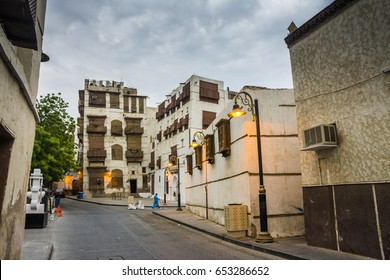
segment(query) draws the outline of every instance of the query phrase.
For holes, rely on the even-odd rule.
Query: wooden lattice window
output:
[[[219,99],[218,84],[210,83],[211,82],[200,81],[200,92],[199,97],[200,95],[200,101],[202,101],[214,103],[218,104]]]
[[[111,182],[112,188],[123,188],[123,174],[122,170],[116,169],[114,169],[111,174],[112,175]]]
[[[206,155],[206,160],[210,163],[214,163],[215,159],[214,154],[215,156],[215,154],[214,135],[210,134],[205,136]]]
[[[195,165],[200,171],[202,168],[202,146],[200,146],[195,148]]]
[[[112,146],[112,160],[123,160],[123,149],[121,145],[116,144]]]
[[[192,174],[193,166],[192,159],[192,155],[187,155],[186,158],[186,163],[187,171],[191,176]]]
[[[215,112],[203,111],[202,112],[202,125],[203,129],[207,129],[208,126],[214,121],[216,117],[216,113]]]
[[[231,152],[230,133],[230,123],[228,119],[221,119],[216,125],[218,132],[219,154],[220,152],[224,158],[225,157],[229,156]]]
[[[111,123],[111,135],[116,135],[121,136],[123,132],[122,127],[122,122],[118,120],[113,120]]]

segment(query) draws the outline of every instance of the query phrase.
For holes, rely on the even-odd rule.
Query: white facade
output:
[[[124,87],[122,82],[106,82],[91,80],[85,80],[85,90],[80,92],[81,117],[79,121],[80,128],[79,133],[80,142],[82,143],[83,191],[86,197],[95,196],[103,196],[118,192],[128,194],[150,195],[150,180],[149,176],[150,148],[151,137],[155,123],[155,108],[146,107],[146,97],[137,95],[136,89]],[[91,136],[99,138],[91,145]],[[133,126],[129,126],[132,121],[138,122]],[[101,96],[102,100],[100,105],[98,100]],[[92,106],[91,101],[97,103]],[[135,132],[130,130],[135,127]],[[95,157],[92,150],[96,151]],[[122,175],[114,180],[117,175]],[[125,103],[125,98],[129,99]]]
[[[161,135],[156,137],[155,147],[154,150],[156,163],[154,177],[154,192],[158,194],[161,199],[165,196],[165,200],[177,200],[179,189],[178,187],[180,179],[180,186],[181,202],[184,206],[187,200],[185,191],[186,185],[185,179],[186,165],[185,158],[191,151],[189,147],[193,136],[196,131],[202,131],[205,125],[210,122],[207,118],[214,113],[215,115],[224,109],[228,101],[228,92],[224,88],[224,82],[220,81],[193,75],[185,83],[181,83],[160,105],[158,109],[157,115],[156,133]],[[177,166],[168,169],[169,157],[172,153],[172,147],[176,146],[176,155],[180,161],[180,177],[177,171]],[[205,92],[204,85],[209,86],[213,88],[209,94]],[[169,133],[171,127],[175,125],[175,120],[179,125],[178,129],[173,128],[173,132]],[[182,126],[183,121],[186,124]]]
[[[253,87],[244,87],[243,90],[259,101],[261,136],[263,171],[267,197],[268,229],[273,237],[299,236],[304,233],[303,209],[301,182],[300,161],[293,90],[283,89],[269,89]],[[232,110],[233,102],[231,102],[217,117],[209,127],[204,131],[204,135],[214,135],[215,155],[214,163],[210,164],[206,161],[205,146],[203,146],[202,169],[194,168],[192,175],[186,173],[185,180],[187,203],[187,207],[191,212],[215,222],[224,225],[224,206],[231,204],[242,204],[248,207],[249,230],[252,224],[252,230],[246,234],[253,236],[253,225],[259,233],[259,201],[258,197],[259,183],[259,169],[257,155],[256,127],[249,112],[242,117],[229,120],[230,128],[230,142],[231,154],[225,157],[219,152],[219,146],[218,131],[215,125],[222,119],[228,120],[227,114]],[[247,110],[244,105],[243,110]]]

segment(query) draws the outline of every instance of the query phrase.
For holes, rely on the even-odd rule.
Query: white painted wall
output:
[[[297,133],[293,91],[284,89],[268,89],[252,87],[245,87],[244,90],[259,100],[261,136],[263,157],[264,183],[267,191],[268,229],[272,236],[279,237],[302,235],[304,231],[302,209],[302,201],[301,180],[299,162],[299,150]],[[258,189],[259,185],[256,134],[255,122],[252,122],[251,114],[249,113],[242,117],[230,120],[231,143],[231,155],[223,158],[221,154],[215,154],[215,164],[210,164],[204,161],[202,170],[194,169],[192,175],[186,174],[187,208],[196,214],[205,217],[208,211],[208,219],[220,224],[225,224],[223,207],[229,204],[236,203],[248,205],[248,212],[249,224],[254,223],[259,231],[259,224]],[[223,118],[227,119],[227,113],[232,110],[233,102],[230,102],[204,134],[214,134],[216,151],[218,151],[218,135],[214,129],[217,122]],[[206,209],[206,185],[208,193],[208,209]]]

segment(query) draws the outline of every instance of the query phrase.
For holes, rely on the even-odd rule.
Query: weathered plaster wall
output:
[[[387,217],[389,212],[390,150],[390,73],[383,69],[390,69],[390,2],[381,0],[360,0],[344,7],[337,16],[329,18],[296,42],[289,46],[291,59],[298,122],[299,144],[303,148],[303,131],[316,125],[335,123],[338,135],[338,147],[317,152],[301,152],[303,191],[305,211],[305,221],[306,239],[308,244],[381,259],[390,259],[389,238],[390,228],[388,222],[381,217]],[[334,8],[331,3],[329,12]]]
[[[6,125],[8,129],[12,131],[14,137],[5,185],[3,202],[1,211],[0,244],[0,259],[20,259],[24,238],[26,194],[28,190],[28,185],[30,172],[30,168],[35,132],[36,118],[32,104],[36,101],[40,65],[41,51],[35,51],[17,48],[10,44],[3,31],[0,27],[1,60],[0,61],[0,102],[1,106],[0,115],[0,120],[2,125]],[[41,49],[40,37],[38,37],[39,49]],[[1,172],[7,172],[2,169]]]
[[[343,13],[290,48],[294,87],[296,99],[299,137],[301,148],[303,143],[302,135],[303,130],[319,124],[326,124],[335,123],[337,127],[339,146],[335,149],[321,151],[319,155],[322,172],[322,183],[329,184],[381,181],[389,180],[390,143],[388,139],[390,135],[390,78],[389,74],[382,73],[382,69],[390,66],[390,50],[389,46],[390,38],[390,1],[367,0],[358,2]],[[315,152],[302,152],[302,180],[304,185],[317,185],[321,183],[318,167],[318,161]]]

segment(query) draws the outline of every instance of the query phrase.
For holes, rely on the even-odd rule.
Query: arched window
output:
[[[122,127],[122,122],[118,120],[113,120],[111,123],[111,135],[116,135],[121,136],[123,132]]]
[[[123,149],[121,145],[116,144],[112,146],[112,160],[123,160]]]
[[[122,170],[116,169],[115,169],[111,172],[112,176],[112,178],[111,185],[112,183],[112,188],[123,188],[123,174]]]

